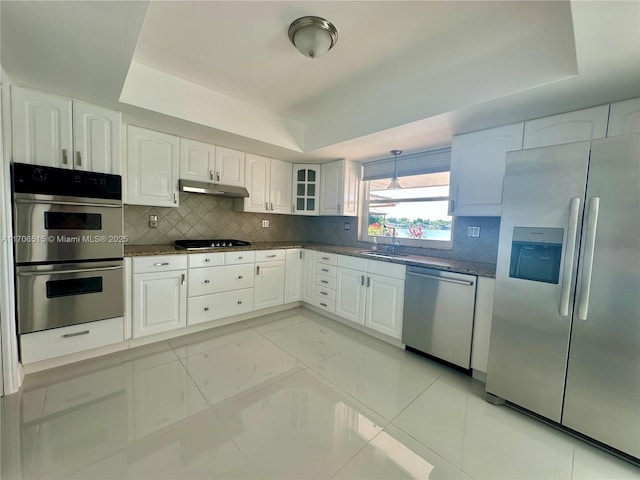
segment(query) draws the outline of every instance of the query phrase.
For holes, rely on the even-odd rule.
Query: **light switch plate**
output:
[[[262,220],[261,225],[264,228],[268,228],[270,223],[269,220]]]
[[[149,227],[152,228],[157,228],[158,220],[158,216],[156,215],[149,215]]]
[[[344,222],[344,230],[350,230],[350,222]]]

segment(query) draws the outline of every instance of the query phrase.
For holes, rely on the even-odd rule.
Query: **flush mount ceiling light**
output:
[[[394,157],[394,174],[390,183],[387,187],[386,189],[389,190],[398,189],[402,189],[402,187],[399,182],[398,180],[397,173],[397,158],[402,152],[402,150],[391,150],[390,153],[395,156]]]
[[[338,33],[336,27],[330,22],[320,17],[312,16],[305,16],[297,19],[291,23],[288,32],[288,36],[293,45],[304,55],[311,58],[319,57],[329,51],[337,43]]]

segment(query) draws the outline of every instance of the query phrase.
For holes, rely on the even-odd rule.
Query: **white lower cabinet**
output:
[[[338,261],[336,291],[335,313],[341,317],[396,339],[400,339],[402,332],[402,321],[404,300],[405,266],[383,262],[359,259],[340,255]]]
[[[369,274],[367,278],[368,280],[368,287],[365,312],[366,312],[364,325],[367,327],[394,338],[400,339],[402,334],[402,326],[404,299],[404,290],[405,280],[377,275]]]
[[[336,283],[336,306],[335,313],[341,317],[361,325],[365,324],[365,304],[367,291],[366,288],[367,275],[366,271],[359,271],[340,267],[337,272]]]
[[[269,261],[265,258],[272,254],[277,256],[273,258],[279,258],[276,253],[269,254],[268,251],[262,255],[265,260],[256,263],[255,272],[254,301],[254,308],[259,309],[276,306],[284,304],[285,282],[285,261],[279,260]]]
[[[303,270],[303,275],[301,300],[307,303],[313,304],[316,296],[315,288],[316,286],[316,256],[317,252],[312,250],[304,249],[302,250]]]
[[[134,275],[133,312],[133,321],[134,337],[140,337],[186,327],[187,275],[187,269],[184,270],[136,274]]]
[[[253,287],[240,290],[236,290],[190,298],[189,297],[188,312],[188,324],[192,325],[220,319],[249,312],[254,309],[254,305],[253,301],[254,291]]]
[[[303,270],[304,266],[303,249],[291,249],[286,251],[286,256],[285,265],[286,269],[285,276],[285,286],[284,303],[286,304],[302,300],[303,286]]]
[[[48,330],[26,334],[20,336],[21,354],[21,362],[25,364],[100,347],[124,341],[123,328],[123,317],[114,318]]]

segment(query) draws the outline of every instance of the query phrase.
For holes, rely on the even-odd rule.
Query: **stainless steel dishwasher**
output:
[[[477,276],[442,271],[421,267],[411,266],[407,268],[405,291],[402,342],[408,347],[428,354],[465,369],[470,369],[471,348]]]

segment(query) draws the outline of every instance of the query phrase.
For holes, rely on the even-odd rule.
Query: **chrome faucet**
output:
[[[400,246],[401,245],[399,240],[397,240],[396,235],[396,231],[397,233],[396,227],[391,227],[393,228],[392,237],[391,249],[391,253],[395,253],[395,248]]]

